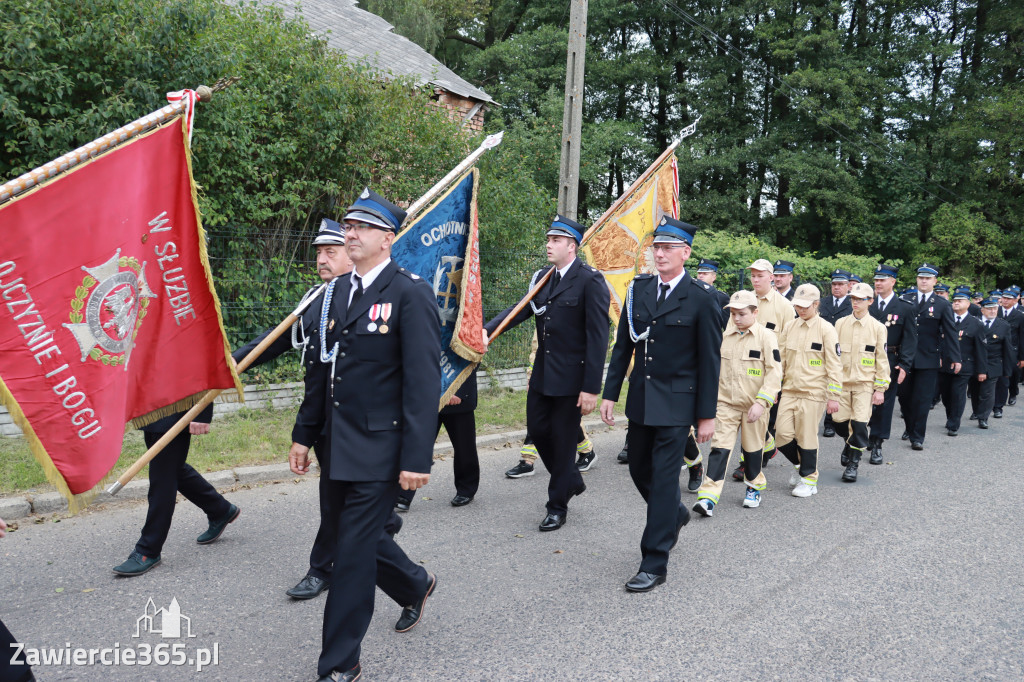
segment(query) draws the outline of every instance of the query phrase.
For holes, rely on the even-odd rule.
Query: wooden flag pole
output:
[[[114,495],[118,492],[145,466],[158,454],[181,432],[193,421],[195,417],[221,393],[224,389],[215,389],[207,392],[200,402],[187,411],[174,425],[127,470],[112,484],[107,489],[107,493]],[[322,294],[327,285],[325,282],[313,295],[308,297],[256,346],[236,367],[236,373],[242,373],[282,334],[292,326],[303,312]]]
[[[701,117],[699,115],[696,120],[685,128],[677,138],[659,156],[602,215],[584,234],[579,247],[583,247],[593,235],[603,227],[605,222],[642,186],[655,170],[665,162],[683,139],[693,134]],[[540,291],[548,281],[551,276],[553,269],[549,270],[515,307],[489,337],[489,342],[496,338],[505,331],[509,323]]]

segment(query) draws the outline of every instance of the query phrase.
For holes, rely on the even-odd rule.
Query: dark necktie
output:
[[[885,301],[880,299],[878,308],[880,313],[884,312],[885,307],[886,303]]]
[[[659,296],[657,300],[657,306],[661,306],[666,299],[670,287],[669,284],[661,283],[659,286],[660,291]]]
[[[986,327],[989,329],[991,329],[992,320],[991,319],[987,319],[989,320],[986,320]]]
[[[349,303],[348,309],[354,308],[362,296],[364,292],[362,284],[362,279],[358,275],[354,275],[356,282],[356,286]]]
[[[552,277],[552,292],[557,288],[560,282],[561,276],[560,272],[556,270]]]

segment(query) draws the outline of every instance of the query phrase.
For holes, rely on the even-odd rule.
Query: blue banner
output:
[[[441,326],[442,354],[442,393],[440,407],[444,405],[479,362],[480,355],[460,341],[460,331],[464,331],[462,339],[470,338],[473,330],[478,338],[480,331],[468,328],[482,325],[476,215],[476,169],[473,169],[456,182],[396,238],[392,248],[392,258],[402,266],[423,278],[432,287],[436,297]],[[480,308],[478,314],[469,308]],[[465,321],[467,330],[461,329]]]

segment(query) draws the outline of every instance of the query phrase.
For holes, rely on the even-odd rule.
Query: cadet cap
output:
[[[757,298],[753,291],[745,290],[741,290],[734,293],[730,298],[730,300],[726,307],[730,308],[739,309],[751,307],[751,306],[756,307],[758,304]]]
[[[764,259],[758,259],[745,269],[764,271],[767,272],[773,272],[773,266],[768,260]]]
[[[871,300],[874,298],[874,292],[872,287],[864,283],[857,283],[852,288],[850,294],[853,297]]]
[[[814,284],[806,283],[799,286],[796,291],[792,303],[794,306],[807,307],[820,300],[820,292]]]

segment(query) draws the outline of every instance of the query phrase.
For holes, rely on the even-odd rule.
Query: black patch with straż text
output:
[[[761,357],[761,352],[758,350],[750,350],[749,353],[749,358],[758,359]]]
[[[868,352],[874,352],[876,348],[875,347],[874,345],[866,345],[865,347],[865,351]]]
[[[811,346],[811,350],[821,351],[823,348],[822,343],[812,342]]]
[[[765,325],[767,329],[772,330],[776,329],[776,324],[772,322],[767,322]]]
[[[777,362],[781,362],[781,358],[780,351],[777,349],[773,349],[773,356],[775,361]]]

